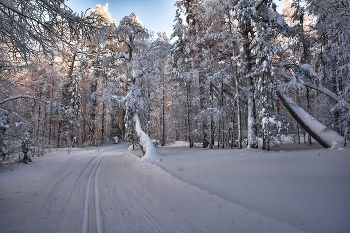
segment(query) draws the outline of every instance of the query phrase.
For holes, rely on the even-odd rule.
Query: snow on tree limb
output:
[[[278,96],[286,108],[305,131],[309,133],[317,142],[325,148],[329,148],[336,149],[342,146],[344,141],[343,137],[334,131],[328,128],[306,112],[288,97],[286,95],[279,93]]]
[[[310,83],[312,82],[306,82],[304,81],[300,83],[307,87],[311,88],[320,92],[326,95],[336,101],[340,104],[340,106],[345,108],[348,110],[350,110],[350,103],[349,103],[339,96],[331,91],[327,88],[322,85],[317,85]],[[277,74],[290,81],[293,77],[280,73]]]
[[[346,108],[348,110],[350,110],[350,104],[342,98],[337,95],[331,91],[327,88],[321,85],[319,85],[317,86],[309,82],[304,82],[304,84],[305,86],[316,90],[328,96],[337,101],[340,106]]]
[[[2,100],[0,101],[0,105],[5,104],[7,102],[19,99],[29,99],[37,101],[48,104],[54,106],[60,106],[60,104],[56,104],[49,101],[44,100],[42,99],[27,95],[16,95],[18,96],[13,96]]]
[[[257,2],[256,1],[255,8],[257,9],[267,0],[261,0]]]
[[[3,61],[7,63],[13,63],[13,57],[17,60],[21,59],[24,61],[28,61],[30,57],[42,52],[45,54],[49,53],[57,44],[57,40],[69,45],[71,41],[77,40],[84,36],[89,37],[99,31],[99,24],[103,20],[91,12],[90,15],[82,13],[81,15],[73,12],[63,1],[51,0],[38,0],[34,1],[16,0],[0,0],[0,34],[2,45],[1,47],[4,52]],[[7,69],[12,66],[7,64],[5,66],[0,64],[0,71]],[[40,45],[41,51],[37,50]]]
[[[142,130],[140,121],[138,115],[135,113],[133,117],[133,119],[135,123],[135,128],[137,135],[139,138],[139,142],[145,152],[145,154],[143,157],[144,160],[148,160],[149,161],[157,159],[160,156],[152,141],[148,135]]]
[[[3,104],[9,101],[10,101],[22,98],[36,99],[37,98],[27,95],[18,95],[16,96],[10,97],[0,101],[0,104]]]

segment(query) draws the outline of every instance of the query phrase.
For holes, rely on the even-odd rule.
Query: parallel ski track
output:
[[[94,198],[94,207],[96,211],[95,216],[95,220],[96,224],[97,232],[103,232],[103,228],[101,223],[102,221],[102,217],[99,202],[99,198],[97,182],[98,173],[100,166],[103,161],[108,155],[104,155],[99,154],[94,156],[81,171],[75,183],[69,198],[69,200],[66,208],[64,214],[60,227],[59,233],[64,233],[64,230],[74,198],[76,194],[77,189],[81,181],[82,177],[84,173],[91,164],[96,161],[89,173],[88,179],[86,183],[84,202],[84,208],[83,215],[82,228],[81,232],[88,232],[88,223],[89,225],[88,216],[89,209],[88,204],[90,189],[91,178],[94,170],[94,188],[93,192]],[[120,151],[116,151],[112,154],[117,153],[125,151],[124,150]]]
[[[99,169],[101,164],[106,157],[106,155],[102,156],[100,156],[97,161],[94,165],[93,169],[91,169],[86,185],[84,203],[82,224],[81,233],[86,233],[90,231],[89,226],[89,214],[95,215],[95,219],[96,231],[97,233],[101,233],[103,232],[103,228],[101,222],[102,220],[102,216],[100,208],[99,197],[98,189],[97,184],[97,178]],[[94,209],[94,213],[90,213],[89,203],[90,193],[90,187],[92,182],[91,180],[92,176],[94,176],[93,191]]]
[[[63,233],[64,231],[64,227],[66,223],[68,216],[69,211],[71,207],[74,196],[75,196],[76,190],[81,179],[82,175],[84,172],[95,159],[100,157],[102,155],[97,155],[96,157],[95,155],[83,169],[80,173],[71,193],[69,200],[68,205],[65,211],[63,219],[61,225],[59,233]]]
[[[155,219],[153,219],[146,209],[142,207],[142,206],[134,196],[133,196],[130,192],[128,196],[131,197],[131,200],[134,205],[141,211],[142,211],[146,219],[150,222],[151,226],[151,228],[149,225],[149,230],[152,232],[165,233],[165,232],[161,226],[157,223]],[[128,190],[133,190],[134,194],[138,193],[133,187],[128,185],[127,189],[125,186],[118,177],[117,175],[116,178],[116,179],[121,187],[119,187],[125,191]],[[122,201],[122,199],[119,194],[118,189],[115,189],[117,196],[117,198],[120,200],[118,201]]]

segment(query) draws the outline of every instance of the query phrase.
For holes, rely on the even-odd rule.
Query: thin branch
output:
[[[302,81],[304,82],[300,83],[307,87],[311,88],[320,92],[328,96],[338,102],[340,105],[348,110],[350,110],[350,104],[342,98],[336,94],[331,91],[327,88],[321,85],[316,85],[309,82]],[[276,74],[288,80],[290,80],[293,78],[285,74],[280,73]]]
[[[22,98],[26,98],[38,100],[40,99],[37,99],[34,97],[27,95],[18,95],[16,96],[10,97],[0,101],[0,105],[6,103],[6,102]]]
[[[258,8],[267,0],[261,0],[255,4],[256,11],[257,9],[258,11]]]

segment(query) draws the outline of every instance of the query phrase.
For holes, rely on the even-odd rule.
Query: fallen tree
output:
[[[304,130],[312,137],[321,145],[325,148],[331,148],[336,149],[342,146],[344,142],[344,138],[336,132],[328,128],[324,125],[318,121],[297,105],[297,104],[284,94],[278,93],[278,97],[281,101],[288,111]]]

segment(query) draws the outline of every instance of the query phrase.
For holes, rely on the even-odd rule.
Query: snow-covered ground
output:
[[[40,158],[36,157],[31,165],[19,165],[0,169],[0,232],[318,232],[350,232],[350,149],[334,150],[295,144],[280,147],[285,151],[271,152],[249,149],[213,149],[187,148],[185,144],[178,144],[157,148],[163,156],[152,164],[138,158],[139,151],[127,151],[128,146],[124,143],[92,149],[73,149],[70,154],[63,150],[53,152]]]

